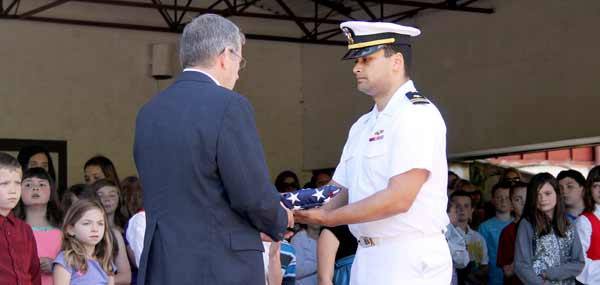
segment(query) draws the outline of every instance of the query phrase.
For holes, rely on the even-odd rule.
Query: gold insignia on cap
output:
[[[348,45],[350,45],[354,44],[354,39],[352,37],[352,33],[350,29],[346,27],[343,27],[342,29],[346,37],[347,37]]]
[[[388,39],[383,39],[366,42],[363,42],[354,44],[350,44],[348,47],[348,49],[355,49],[373,46],[385,44],[391,44],[395,42],[395,39],[393,38],[386,38]]]

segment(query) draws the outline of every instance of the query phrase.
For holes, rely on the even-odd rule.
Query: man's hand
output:
[[[44,273],[46,273],[51,274],[52,272],[53,259],[46,257],[41,257],[39,258],[40,262],[40,270]]]
[[[287,229],[285,233],[283,239],[287,239],[293,236],[294,234],[293,230],[294,222],[294,213],[286,207],[285,207],[283,203],[280,203],[282,207],[286,212],[288,221],[287,225]],[[267,235],[261,232],[260,235],[262,241],[267,242],[273,242],[273,239]]]
[[[314,209],[294,211],[294,217],[297,222],[305,224],[312,224],[328,226],[334,226],[328,218],[329,211],[322,208],[314,208]]]

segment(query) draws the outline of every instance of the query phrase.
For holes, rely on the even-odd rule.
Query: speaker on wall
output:
[[[158,80],[168,79],[173,77],[172,66],[173,66],[172,62],[173,46],[167,43],[157,43],[152,45],[152,68],[151,73],[154,78]]]

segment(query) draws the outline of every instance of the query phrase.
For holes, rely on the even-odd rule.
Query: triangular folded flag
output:
[[[341,188],[334,185],[326,185],[319,188],[305,188],[294,191],[281,194],[281,202],[288,208],[292,210],[301,210],[308,209],[321,206],[328,202],[336,195],[341,191]]]

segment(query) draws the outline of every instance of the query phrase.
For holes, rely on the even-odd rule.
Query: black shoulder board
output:
[[[416,105],[419,104],[430,104],[430,101],[426,98],[421,95],[417,92],[408,92],[405,94],[411,103]]]

